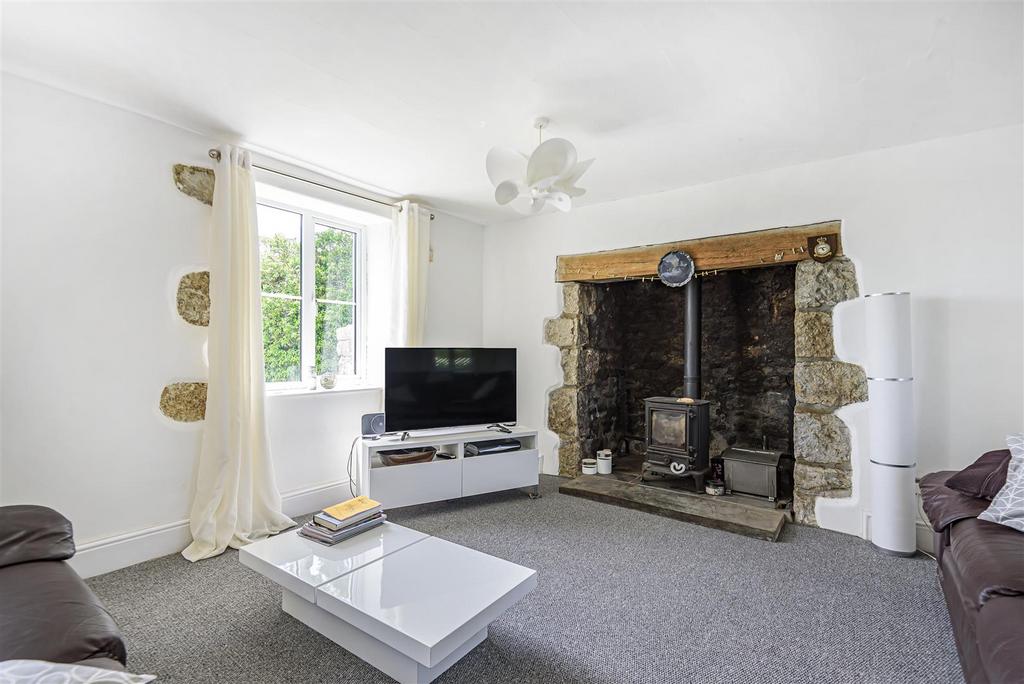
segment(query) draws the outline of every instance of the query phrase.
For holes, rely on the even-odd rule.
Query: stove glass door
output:
[[[648,418],[651,426],[651,445],[680,450],[685,450],[687,443],[687,422],[688,414],[685,412],[652,408],[649,412]]]

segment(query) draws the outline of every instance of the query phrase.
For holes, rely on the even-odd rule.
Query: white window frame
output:
[[[315,234],[317,225],[353,233],[356,239],[354,288],[355,302],[336,302],[355,306],[355,375],[337,375],[334,391],[358,388],[367,385],[367,341],[365,296],[367,279],[366,268],[366,226],[361,224],[290,204],[258,197],[255,203],[301,215],[300,254],[301,290],[300,339],[300,360],[301,380],[297,382],[266,382],[266,390],[270,392],[304,390],[313,391],[314,378],[311,374],[310,367],[315,365],[315,330],[317,301],[315,297]],[[261,286],[260,297],[275,297],[295,300],[295,296],[264,293]],[[331,303],[337,300],[323,300]]]

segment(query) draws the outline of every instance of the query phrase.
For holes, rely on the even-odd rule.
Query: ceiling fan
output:
[[[534,121],[534,126],[538,131],[538,147],[528,156],[504,147],[492,147],[486,158],[486,168],[489,179],[495,187],[495,200],[500,205],[508,205],[522,214],[538,214],[549,204],[566,213],[572,209],[572,198],[582,196],[587,191],[575,185],[595,159],[579,161],[575,145],[562,138],[554,138],[541,142],[542,131],[550,121],[542,116]]]

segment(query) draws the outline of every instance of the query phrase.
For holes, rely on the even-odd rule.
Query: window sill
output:
[[[382,391],[382,388],[374,385],[352,385],[354,386],[337,387],[330,389],[289,388],[285,389],[268,389],[264,392],[267,397],[288,396],[308,396],[327,395],[348,394],[373,391],[377,392]]]

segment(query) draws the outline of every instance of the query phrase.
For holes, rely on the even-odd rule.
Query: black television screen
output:
[[[516,422],[516,350],[512,348],[386,348],[385,353],[385,430],[391,432],[511,422]]]

